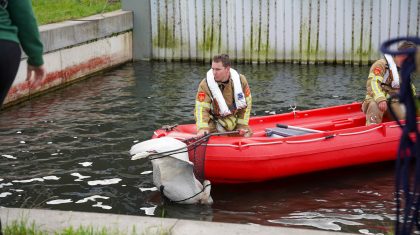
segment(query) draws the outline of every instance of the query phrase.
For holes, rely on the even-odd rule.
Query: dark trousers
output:
[[[15,42],[6,40],[0,40],[0,108],[3,103],[6,97],[8,92],[12,85],[19,67],[21,56],[21,50],[19,44]]]

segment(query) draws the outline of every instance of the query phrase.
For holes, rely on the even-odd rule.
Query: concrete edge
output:
[[[91,16],[75,20],[70,20],[62,22],[44,25],[40,26],[40,31],[41,39],[44,45],[44,53],[50,52],[73,46],[102,38],[129,31],[133,29],[133,13],[129,11],[118,10],[116,11]]]
[[[66,228],[73,227],[74,230],[81,226],[86,227],[90,227],[97,231],[103,230],[119,234],[169,234],[173,235],[190,234],[210,235],[219,234],[270,235],[274,234],[283,235],[298,235],[302,234],[319,235],[327,235],[350,234],[348,233],[333,232],[327,231],[266,226],[253,224],[240,224],[213,222],[196,221],[165,218],[112,214],[53,210],[39,209],[3,208],[0,208],[0,217],[2,222],[3,228],[15,222],[26,221],[29,225],[34,223],[36,228],[38,228],[49,233],[59,232]]]

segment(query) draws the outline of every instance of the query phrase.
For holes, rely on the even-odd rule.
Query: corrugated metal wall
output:
[[[250,62],[286,62],[315,63],[322,62],[365,64],[380,57],[378,49],[383,40],[398,36],[419,36],[419,19],[420,0],[150,0],[151,7],[152,53],[153,59],[174,60],[210,60],[214,54],[227,53],[233,58],[239,61]]]

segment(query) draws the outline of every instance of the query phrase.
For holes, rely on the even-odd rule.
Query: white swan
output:
[[[183,152],[167,155],[166,154],[160,155],[155,153],[162,153],[179,149],[186,150],[187,145],[181,141],[170,137],[162,137],[141,142],[132,146],[130,152],[133,161],[134,160],[145,158],[153,154],[152,160],[151,160],[153,168],[153,182],[156,187],[162,191],[167,198],[174,202],[186,204],[193,204],[197,203],[204,204],[212,204],[213,201],[210,195],[211,187],[210,181],[206,180],[201,184],[195,177],[193,171],[194,164],[188,159],[188,152]]]

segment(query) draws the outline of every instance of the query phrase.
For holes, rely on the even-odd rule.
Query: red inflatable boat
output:
[[[207,143],[204,160],[201,155],[204,178],[209,180],[213,183],[242,183],[263,181],[305,173],[329,169],[386,161],[395,159],[401,133],[401,129],[395,122],[386,120],[381,124],[365,126],[365,116],[361,109],[361,103],[343,105],[304,111],[298,111],[282,114],[250,118],[250,126],[255,134],[250,138],[240,137],[212,136]],[[195,124],[188,124],[155,131],[153,138],[157,138],[165,136],[173,137],[182,140],[195,136],[196,131]],[[198,159],[191,159],[194,163]]]

